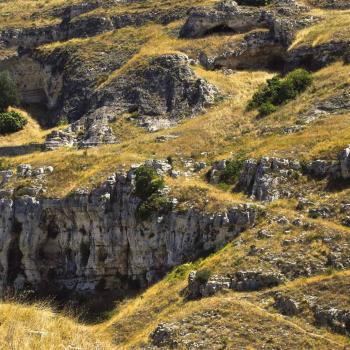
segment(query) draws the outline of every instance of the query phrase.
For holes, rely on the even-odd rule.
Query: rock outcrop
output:
[[[350,310],[341,310],[334,308],[326,308],[316,307],[314,314],[316,325],[323,327],[327,327],[338,333],[349,336],[350,334]]]
[[[173,267],[221,247],[253,223],[259,214],[257,208],[241,205],[229,209],[226,213],[210,214],[201,213],[191,210],[180,212],[173,211],[161,215],[156,213],[147,221],[140,221],[136,213],[140,200],[134,194],[134,169],[125,174],[118,174],[111,177],[102,185],[91,192],[77,191],[67,198],[59,199],[47,199],[18,193],[14,196],[3,196],[0,200],[0,237],[1,291],[10,290],[20,291],[26,288],[57,294],[63,291],[86,293],[98,290],[120,290],[131,284],[143,287],[157,280]]]
[[[265,157],[257,161],[253,159],[247,160],[244,164],[238,184],[237,189],[242,190],[253,198],[264,201],[271,201],[283,197],[288,197],[292,195],[290,191],[291,183],[300,175],[301,167],[300,162],[286,159],[271,158]]]
[[[44,147],[49,150],[62,146],[78,145],[80,147],[96,146],[100,144],[108,144],[117,142],[108,123],[114,121],[123,113],[129,112],[133,114],[139,125],[153,131],[170,127],[183,118],[191,118],[207,107],[213,105],[219,93],[215,87],[204,80],[196,76],[190,66],[190,61],[186,55],[178,54],[157,56],[140,68],[132,69],[120,76],[98,91],[94,93],[88,85],[83,95],[79,96],[75,93],[65,100],[67,105],[71,101],[82,110],[80,114],[85,110],[85,115],[62,131],[55,131],[49,135]]]
[[[63,20],[59,23],[39,27],[19,28],[7,28],[0,31],[0,47],[32,48],[44,44],[60,41],[65,41],[74,38],[83,38],[100,34],[104,32],[122,28],[129,26],[141,26],[150,21],[162,24],[166,24],[184,17],[187,15],[189,9],[180,7],[174,9],[170,11],[158,9],[144,12],[124,13],[119,15],[109,16],[102,16],[92,15],[79,17],[79,15],[90,11],[99,6],[99,1],[88,6],[85,6],[81,4],[65,7],[57,10],[55,14]]]
[[[182,118],[189,118],[197,114],[205,108],[211,106],[219,95],[218,91],[215,87],[204,80],[196,76],[190,66],[190,61],[186,55],[182,54],[170,54],[152,58],[145,66],[128,71],[127,75],[121,75],[114,80],[100,92],[96,96],[96,107],[103,106],[108,106],[119,113],[128,111],[134,113],[139,120],[139,124],[146,127],[152,131],[172,125]]]
[[[228,276],[223,276],[215,275],[211,276],[206,279],[199,278],[197,271],[192,271],[189,276],[188,280],[187,295],[188,299],[194,299],[211,296],[224,289],[231,289],[237,291],[256,291],[277,286],[285,281],[285,277],[280,273],[272,271],[238,271]]]

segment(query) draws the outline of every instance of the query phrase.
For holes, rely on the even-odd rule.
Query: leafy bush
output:
[[[245,159],[243,156],[239,156],[235,159],[233,159],[226,162],[226,167],[220,174],[220,182],[222,182],[228,184],[234,184],[238,179],[240,173],[242,169]]]
[[[2,112],[6,110],[9,106],[13,106],[18,105],[19,101],[18,92],[17,94],[17,89],[8,72],[0,72],[0,112]]]
[[[153,168],[149,166],[143,165],[138,168],[135,172],[136,178],[136,182],[135,193],[139,198],[143,200],[147,200],[150,196],[160,190],[164,187],[164,179],[160,176],[157,173]]]
[[[271,3],[271,0],[239,0],[236,2],[240,5],[251,6],[265,6]]]
[[[278,106],[283,104],[297,97],[297,95],[306,90],[306,88],[312,84],[312,75],[304,69],[296,69],[288,74],[285,78],[277,77],[267,80],[267,83],[264,85],[254,94],[247,107],[248,110],[258,109],[260,116],[266,116],[276,111]]]
[[[135,195],[139,197],[142,200],[137,209],[137,213],[140,219],[145,220],[150,217],[153,212],[168,210],[169,208],[169,203],[166,197],[159,192],[164,188],[164,179],[160,176],[157,173],[152,167],[146,166],[145,165],[138,168],[135,173],[136,177]]]
[[[277,107],[273,104],[271,102],[268,102],[264,103],[258,108],[259,114],[262,117],[266,116],[270,114],[271,114],[277,110]]]
[[[198,282],[203,283],[209,282],[208,281],[212,274],[212,272],[211,270],[207,268],[203,268],[203,269],[197,271],[195,278]]]
[[[3,112],[5,113],[0,113],[0,135],[17,132],[17,131],[22,130],[27,123],[27,119],[23,117],[20,113],[16,112]]]

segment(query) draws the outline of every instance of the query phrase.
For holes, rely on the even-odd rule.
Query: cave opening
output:
[[[220,24],[220,25],[214,27],[207,30],[204,34],[204,36],[208,36],[216,34],[217,35],[228,35],[237,34],[237,32],[228,26],[224,24]]]
[[[13,237],[9,247],[7,258],[8,263],[7,282],[8,285],[13,285],[14,282],[19,274],[23,273],[22,262],[23,254],[20,248],[19,239],[20,241],[20,235],[22,231],[22,224],[16,220],[13,223],[12,233]]]

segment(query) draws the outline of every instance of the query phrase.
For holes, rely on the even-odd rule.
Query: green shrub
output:
[[[153,168],[149,166],[143,165],[138,168],[135,172],[136,177],[135,181],[136,181],[135,193],[139,198],[143,200],[147,200],[150,196],[160,190],[164,187],[164,179],[160,176],[157,173]]]
[[[266,116],[270,114],[271,114],[277,110],[277,107],[273,104],[270,102],[265,102],[258,108],[259,114],[262,117]]]
[[[27,123],[27,119],[23,117],[20,113],[16,112],[3,112],[5,113],[0,113],[0,135],[2,135],[16,132],[23,129],[24,127]]]
[[[195,278],[197,282],[204,283],[208,282],[208,281],[212,274],[212,272],[211,270],[207,268],[203,268],[203,269],[197,271]]]
[[[271,0],[239,0],[236,2],[240,5],[247,6],[265,6],[271,3]]]
[[[233,184],[237,181],[243,166],[244,162],[246,159],[244,157],[240,156],[235,159],[230,160],[226,162],[226,167],[220,174],[220,182],[231,185]]]
[[[137,209],[137,214],[140,219],[145,220],[150,217],[152,213],[161,211],[165,211],[169,210],[170,205],[168,199],[160,192],[164,187],[164,179],[160,176],[157,173],[153,168],[145,165],[138,168],[135,172],[136,177],[135,182],[135,189],[134,194],[142,200]]]
[[[169,210],[170,210],[170,204],[167,198],[164,196],[158,193],[154,193],[146,200],[145,200],[139,204],[137,211],[138,217],[142,220],[146,220],[155,212],[165,212]]]
[[[10,77],[9,73],[7,72],[0,72],[0,112],[2,112],[6,110],[9,106],[14,106],[19,104],[19,99],[16,86]]]
[[[312,75],[304,69],[296,69],[288,74],[286,77],[282,78],[278,76],[268,80],[266,84],[260,87],[260,89],[254,94],[247,107],[248,110],[258,109],[260,116],[266,116],[276,111],[278,106],[288,102],[289,101],[296,98],[298,94],[302,93],[308,87],[312,84]]]

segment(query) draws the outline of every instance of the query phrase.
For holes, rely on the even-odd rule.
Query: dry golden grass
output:
[[[338,11],[328,11],[317,9],[311,11],[311,14],[322,17],[322,20],[316,24],[306,28],[299,31],[294,42],[290,48],[290,49],[298,47],[304,45],[308,45],[315,46],[331,41],[339,41],[343,40],[350,41],[350,10]]]
[[[27,113],[23,110],[12,108],[12,110],[20,112],[27,120],[28,122],[24,129],[14,134],[4,135],[6,136],[0,136],[0,147],[7,146],[14,146],[25,145],[31,143],[39,143],[44,141],[47,131],[43,131],[40,127],[38,123]]]
[[[31,0],[4,0],[0,2],[0,28],[17,27],[24,28],[22,27],[40,26],[54,23],[59,20],[49,16],[43,16],[43,13],[58,6],[68,5],[79,1],[77,0],[47,0],[43,1]],[[33,14],[41,14],[39,15],[33,17]]]
[[[175,158],[192,156],[198,159],[203,159],[202,152],[208,152],[207,161],[229,157],[233,154],[243,151],[249,156],[257,157],[266,155],[303,158],[307,159],[323,156],[332,158],[350,137],[349,114],[329,117],[307,127],[301,132],[295,134],[283,135],[256,136],[256,130],[265,126],[275,127],[293,124],[298,113],[307,109],[312,102],[339,93],[341,87],[349,83],[349,66],[337,63],[316,73],[314,86],[295,101],[283,106],[280,111],[260,121],[256,121],[254,114],[245,112],[245,105],[250,97],[260,84],[273,75],[265,72],[237,72],[228,76],[218,71],[212,72],[196,67],[196,73],[213,83],[227,96],[224,100],[198,117],[185,121],[170,129],[149,134],[131,122],[124,116],[112,126],[120,140],[120,144],[96,148],[88,150],[60,149],[49,153],[50,161],[56,170],[48,179],[49,195],[65,195],[78,186],[93,186],[118,167],[126,167],[131,164],[149,158],[164,158],[168,156]],[[22,163],[30,163],[37,166],[47,164],[47,153],[35,153],[9,159],[13,166]],[[177,135],[178,138],[162,143],[155,143],[156,136],[167,134]],[[24,134],[21,143],[28,143],[32,141],[31,134]],[[9,141],[4,139],[0,138],[1,145]],[[17,134],[11,136],[14,143]]]
[[[0,303],[0,350],[47,350],[70,349],[99,350],[107,350],[116,349],[106,334],[99,333],[93,328],[79,324],[68,316],[64,316],[54,313],[51,309],[44,305],[33,305],[29,306],[13,303]]]

